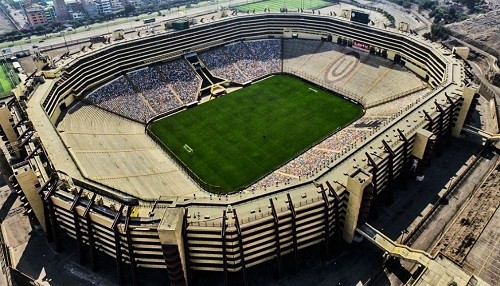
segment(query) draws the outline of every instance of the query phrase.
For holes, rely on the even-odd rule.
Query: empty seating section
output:
[[[168,189],[173,195],[194,192],[198,188],[156,144],[145,132],[142,124],[121,117],[91,105],[78,104],[70,110],[57,127],[65,144],[69,149],[77,164],[87,178],[127,192],[138,197],[144,195],[149,197],[160,196],[162,191]]]
[[[181,59],[165,63],[158,66],[159,69],[171,85],[173,89],[180,97],[184,104],[188,104],[197,100],[197,94],[198,88],[200,84],[200,80],[195,73],[184,59]]]
[[[120,77],[96,90],[87,96],[86,100],[104,109],[141,122],[144,122],[155,114],[153,112],[146,104],[143,98],[136,93],[129,82],[124,76],[120,76]]]
[[[295,73],[295,71],[299,70],[302,66],[307,60],[314,51],[321,45],[321,41],[310,41],[295,39],[284,39],[283,56],[283,72]]]
[[[411,94],[398,99],[396,104],[389,102],[385,104],[373,107],[366,110],[365,116],[390,116],[400,111],[404,110],[404,107],[409,105],[420,100],[424,99],[432,90],[427,88]]]
[[[169,85],[159,72],[153,68],[149,67],[127,74],[134,85],[142,94],[149,104],[155,111],[157,115],[179,107],[183,104],[173,93]]]
[[[366,94],[370,91],[370,88],[376,84],[385,74],[388,71],[390,71],[391,62],[380,57],[374,56],[370,56],[366,53],[360,52],[360,60],[352,71],[352,73],[347,75],[343,80],[336,83],[342,86],[350,93],[360,98],[365,98]],[[349,48],[345,49],[352,52],[353,50]]]
[[[238,83],[244,83],[271,73],[280,72],[283,64],[283,71],[292,73],[333,90],[360,102],[367,108],[423,89],[427,86],[413,74],[389,60],[344,46],[333,43],[314,40],[285,39],[283,48],[284,54],[282,59],[282,41],[278,39],[267,39],[234,43],[204,52],[199,55],[206,66],[214,75]],[[129,73],[102,87],[87,96],[88,101],[110,111],[141,122],[145,122],[157,114],[162,114],[196,101],[200,80],[185,59],[179,59]]]
[[[359,101],[366,107],[371,106],[424,89],[426,85],[413,74],[389,60],[348,47],[329,42],[323,42],[310,40],[288,39],[284,41],[283,71],[293,73]]]
[[[260,40],[245,42],[237,42],[201,53],[199,56],[206,66],[215,76],[229,80],[238,83],[244,83],[266,75],[272,73],[281,72],[281,40],[274,39],[272,40]]]
[[[91,105],[82,105],[79,107],[70,109],[64,119],[58,124],[57,129],[60,131],[69,132],[77,134],[101,134],[99,133],[108,134],[135,134],[144,132],[144,126],[135,123],[131,121],[102,110]],[[71,116],[77,110],[81,116]],[[70,120],[66,120],[66,118],[71,118]]]
[[[137,67],[152,58],[170,54],[177,55],[190,48],[207,47],[252,37],[263,37],[276,36],[283,33],[283,29],[292,29],[313,30],[323,33],[343,35],[353,35],[357,38],[369,38],[374,47],[388,47],[396,52],[408,55],[408,60],[422,63],[427,71],[431,84],[435,86],[441,82],[445,74],[446,64],[438,51],[439,47],[433,47],[429,44],[410,36],[390,31],[379,30],[369,26],[362,26],[333,18],[324,17],[320,15],[285,13],[271,15],[265,14],[253,14],[240,17],[230,17],[223,20],[196,26],[181,33],[174,33],[160,34],[135,40],[118,43],[93,52],[81,58],[70,63],[66,70],[67,78],[62,82],[52,87],[43,103],[44,108],[50,117],[57,116],[56,109],[72,94],[78,96],[90,92],[96,79],[110,78],[122,72],[123,67]]]
[[[405,95],[410,92],[420,90],[426,87],[424,83],[416,79],[415,75],[409,71],[398,65],[392,65],[391,69],[385,75],[373,88],[365,95],[374,101],[382,97],[384,93],[396,95]]]

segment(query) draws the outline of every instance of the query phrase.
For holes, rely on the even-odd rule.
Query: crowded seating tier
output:
[[[146,122],[154,116],[168,112],[196,101],[200,81],[187,62],[183,59],[179,59],[156,66],[147,67],[136,71],[130,72],[99,88],[87,96],[86,100],[91,103],[104,109],[125,117],[141,122]]]
[[[233,82],[242,84],[264,76],[268,74],[279,72],[281,71],[281,40],[274,39],[268,40],[259,40],[243,42],[237,42],[201,53],[199,56],[209,70],[216,76]]]

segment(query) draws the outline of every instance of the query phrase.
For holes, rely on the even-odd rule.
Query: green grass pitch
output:
[[[279,75],[268,78],[232,93],[210,101],[186,111],[181,112],[154,122],[148,128],[201,179],[211,185],[220,186],[222,192],[231,192],[248,185],[274,170],[337,129],[362,116],[363,112],[362,108],[355,104],[293,76]]]
[[[256,12],[263,12],[265,8],[269,8],[271,12],[280,12],[281,7],[286,7],[290,10],[294,10],[295,11],[300,8],[309,10],[321,8],[336,4],[329,1],[319,0],[265,0],[261,1],[248,1],[244,4],[235,7],[238,11],[244,12],[256,10]]]
[[[0,98],[7,96],[11,93],[8,93],[12,90],[13,86],[11,82],[7,73],[7,70],[4,64],[1,64],[0,69]]]

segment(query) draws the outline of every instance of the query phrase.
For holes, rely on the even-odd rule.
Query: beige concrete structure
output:
[[[351,243],[355,234],[356,229],[358,226],[360,211],[363,201],[363,199],[367,200],[365,192],[366,187],[371,184],[372,180],[372,175],[360,169],[348,177],[347,182],[347,189],[349,193],[349,199],[346,214],[344,220],[343,239]],[[368,198],[368,202],[369,200],[372,198]],[[369,194],[372,196],[374,194]]]
[[[416,135],[414,143],[412,150],[412,155],[421,160],[424,158],[425,151],[429,142],[429,139],[434,135],[430,132],[426,130],[419,130]]]
[[[461,108],[459,113],[457,117],[456,116],[456,121],[452,130],[452,135],[456,137],[460,136],[461,131],[464,126],[468,114],[469,114],[472,103],[475,98],[476,95],[479,90],[478,86],[472,85],[474,86],[468,86],[464,88],[462,95],[462,99],[463,99]]]
[[[464,64],[441,46],[396,30],[385,30],[350,22],[346,19],[319,15],[287,13],[278,14],[266,13],[227,18],[178,32],[166,32],[135,40],[125,40],[89,52],[47,75],[55,77],[38,86],[25,107],[18,104],[8,106],[18,134],[22,134],[19,145],[23,152],[16,158],[32,169],[41,184],[38,192],[43,198],[48,238],[57,248],[61,242],[59,235],[63,232],[75,239],[80,258],[88,248],[92,267],[98,264],[98,250],[116,259],[118,280],[122,281],[124,271],[130,271],[135,285],[140,283],[137,274],[137,267],[166,269],[171,280],[189,284],[192,271],[222,271],[226,283],[230,272],[239,272],[245,279],[248,268],[273,259],[280,275],[284,259],[292,259],[298,269],[300,250],[320,243],[328,256],[331,244],[337,243],[339,236],[351,241],[359,219],[361,206],[373,207],[369,202],[381,192],[391,192],[393,179],[400,176],[409,181],[412,149],[418,131],[424,129],[441,139],[454,127],[453,114],[461,112],[459,102],[465,87]],[[81,105],[80,99],[99,85],[124,72],[142,67],[154,62],[180,58],[184,51],[197,52],[229,42],[243,39],[282,38],[285,30],[291,33],[324,35],[347,42],[355,40],[371,45],[377,56],[408,62],[433,89],[428,95],[403,108],[363,140],[344,150],[322,169],[301,180],[257,191],[250,189],[225,196],[207,193],[180,172],[172,161],[146,137],[144,126],[92,107]],[[372,195],[364,197],[368,184]],[[108,148],[118,141],[118,148]]]
[[[17,141],[17,135],[14,130],[13,125],[14,119],[7,105],[5,104],[0,107],[0,125],[3,131],[5,137],[4,141],[6,141],[10,144],[16,145]],[[17,149],[14,151],[18,153],[18,150]]]
[[[84,177],[119,190],[135,197],[146,199],[158,199],[164,196],[186,196],[199,191],[199,188],[182,170],[144,131],[144,125],[135,122],[118,116],[91,105],[84,105],[78,104],[70,109],[70,111],[57,126],[57,130],[75,163]]]
[[[463,59],[463,60],[467,60],[470,50],[470,48],[468,47],[453,47],[452,52],[452,53],[457,55]]]
[[[173,278],[172,284],[176,285],[186,283],[183,281],[188,281],[185,257],[184,241],[183,237],[184,209],[180,208],[171,208],[166,210],[158,227],[158,232],[164,255],[167,260],[170,256],[174,261],[178,256],[180,259],[171,264],[177,263],[177,267],[172,267],[168,268],[171,280]]]
[[[469,274],[458,265],[446,257],[440,254],[434,257],[424,251],[413,249],[405,245],[398,244],[387,237],[374,228],[369,225],[364,225],[357,230],[361,235],[385,251],[388,255],[412,262],[417,263],[425,269],[422,272],[419,276],[411,285],[418,286],[447,286],[451,285],[460,286],[476,285],[481,286],[488,286],[489,284],[479,278]]]
[[[122,29],[117,30],[113,31],[112,35],[113,35],[114,40],[120,40],[124,39],[124,30]]]
[[[33,210],[38,221],[45,231],[47,230],[45,219],[42,199],[38,193],[38,190],[41,186],[35,173],[30,167],[28,163],[23,166],[17,166],[16,170],[14,173],[14,178],[18,185],[22,190],[28,201],[30,206]],[[13,186],[16,187],[16,185]]]

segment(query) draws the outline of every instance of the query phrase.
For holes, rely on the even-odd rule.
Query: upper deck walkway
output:
[[[458,265],[452,262],[452,261],[439,253],[435,258],[425,251],[413,249],[407,246],[395,242],[368,224],[365,224],[357,228],[357,232],[365,238],[392,256],[422,265],[425,269],[416,281],[411,285],[418,286],[450,286],[448,285],[465,286],[473,285],[480,286],[487,286],[489,284],[474,276],[467,273]]]

